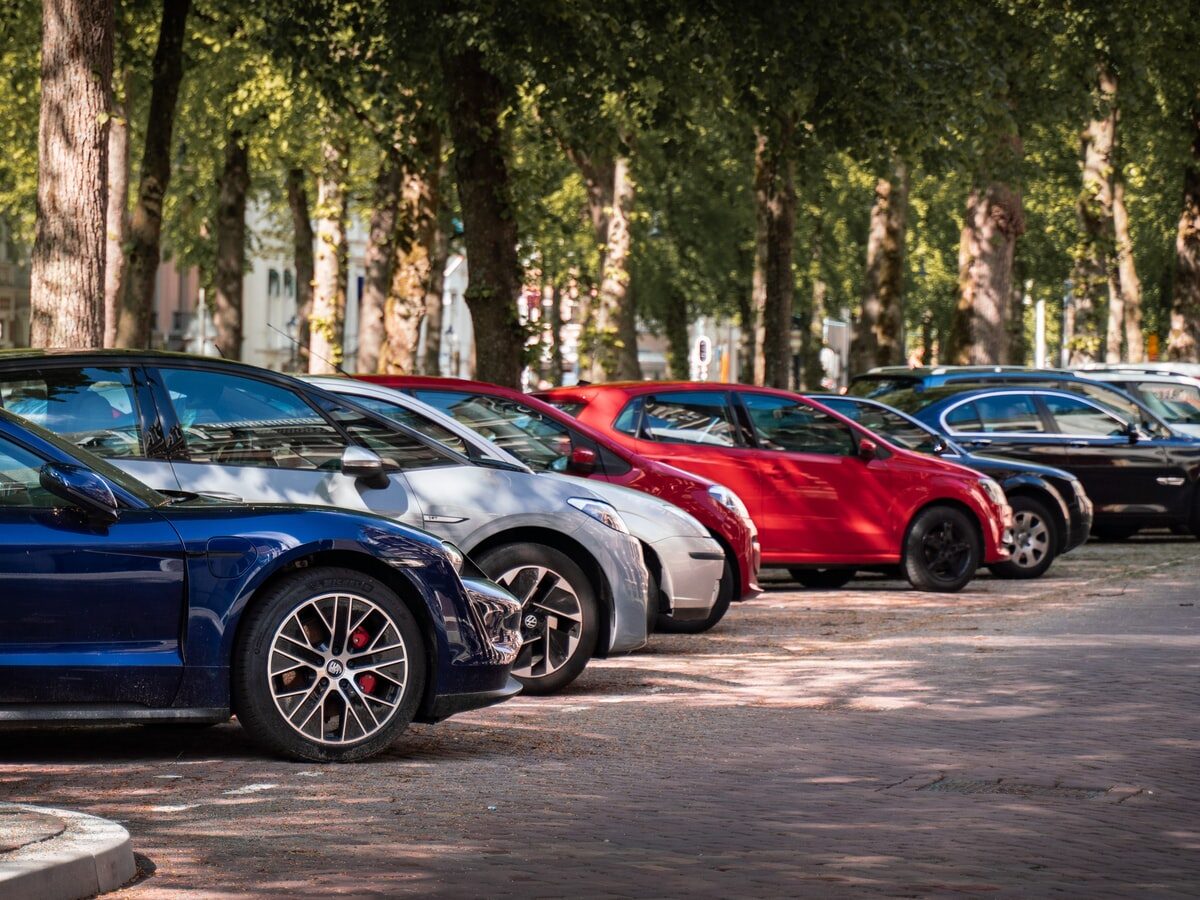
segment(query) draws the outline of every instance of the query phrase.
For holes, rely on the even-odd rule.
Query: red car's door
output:
[[[734,413],[728,392],[721,390],[668,391],[637,397],[628,404],[612,427],[617,431],[634,437],[634,449],[646,456],[668,463],[725,485],[739,495],[757,523],[760,495],[759,482],[754,470],[751,449]]]
[[[861,459],[858,454],[859,435],[849,425],[798,398],[740,390],[736,395],[753,428],[755,469],[760,479],[761,514],[756,516],[765,562],[811,562],[892,561],[898,558],[899,544],[887,461]]]

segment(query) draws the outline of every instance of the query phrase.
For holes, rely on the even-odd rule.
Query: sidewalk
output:
[[[129,834],[123,827],[111,821],[71,811],[0,803],[0,895],[9,900],[32,898],[39,900],[73,900],[114,890],[132,879],[136,872]]]

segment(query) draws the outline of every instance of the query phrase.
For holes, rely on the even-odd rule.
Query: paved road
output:
[[[234,724],[187,735],[133,729],[0,735],[0,799],[76,808],[123,821],[156,871],[124,893],[131,897],[432,894],[446,896],[784,896],[870,893],[901,897],[976,893],[1097,895],[1200,893],[1200,565],[1195,541],[1162,538],[1082,547],[1039,583],[978,580],[971,591],[952,597],[915,594],[895,582],[861,580],[853,591],[801,592],[784,583],[734,611],[709,637],[657,637],[650,652],[596,665],[566,697],[519,700],[433,727],[416,727],[386,755],[366,764],[326,767],[285,763],[259,755]]]

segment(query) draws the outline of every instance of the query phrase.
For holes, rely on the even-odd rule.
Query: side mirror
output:
[[[51,463],[42,467],[39,476],[40,485],[50,493],[79,507],[92,519],[107,524],[115,523],[119,517],[117,501],[108,483],[98,475],[81,467]]]
[[[1135,444],[1139,441],[1141,434],[1137,424],[1134,422],[1130,421],[1125,423],[1122,433],[1128,438],[1130,444]]]
[[[860,439],[858,446],[858,456],[865,462],[869,462],[877,458],[879,448],[877,443],[869,438],[864,437]]]
[[[591,449],[583,447],[575,447],[570,454],[567,470],[572,474],[583,476],[590,476],[596,470],[597,454]]]
[[[376,486],[386,480],[383,461],[375,452],[362,447],[351,445],[344,450],[341,460],[340,468],[343,475],[353,478],[367,481],[372,486]]]
[[[934,439],[931,450],[934,455],[941,455],[945,453],[949,450],[949,445],[945,439],[939,437]]]

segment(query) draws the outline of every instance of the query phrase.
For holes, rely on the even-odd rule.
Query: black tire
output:
[[[412,721],[424,691],[426,675],[426,649],[419,625],[409,608],[390,588],[374,578],[351,569],[327,567],[302,570],[285,577],[254,598],[239,630],[233,658],[232,691],[234,710],[249,736],[268,750],[296,759],[323,762],[347,762],[365,759],[389,747]],[[350,654],[353,635],[337,633],[340,610],[345,607],[347,623],[369,603],[376,610],[359,627],[365,631],[368,625],[389,645],[399,645],[405,662],[382,664],[377,653],[370,656],[383,689],[364,688],[360,677],[357,689],[349,684],[355,667],[349,662],[338,668],[300,665],[297,678],[310,681],[309,694],[278,700],[273,692],[289,691],[288,672],[278,670],[282,660],[273,648],[276,641],[294,650],[283,636],[291,628],[308,642],[336,654],[335,645],[341,643],[341,654]],[[314,716],[319,709],[321,718],[315,725],[310,718],[301,723],[321,735],[303,734],[285,719],[284,706],[298,718],[323,684],[332,689],[310,708]],[[334,628],[321,633],[318,625],[300,625],[300,616],[315,616],[314,605],[332,602]],[[368,707],[375,723],[350,727],[351,719],[366,720]],[[379,693],[382,698],[367,704],[363,691]],[[340,738],[329,722],[343,722]],[[311,659],[319,659],[325,651],[313,649]],[[330,714],[341,704],[341,713],[335,717]],[[384,668],[397,681],[382,676]],[[350,603],[332,598],[357,598]],[[357,727],[365,736],[354,739]],[[271,675],[272,657],[277,668]]]
[[[921,510],[911,523],[904,544],[902,567],[907,579],[916,590],[935,592],[958,592],[970,582],[979,566],[982,555],[981,541],[975,524],[967,514],[956,508],[938,505]]]
[[[1141,530],[1133,526],[1114,524],[1094,524],[1091,529],[1090,536],[1099,540],[1117,542],[1128,540]]]
[[[523,647],[514,666],[513,675],[524,687],[524,693],[537,695],[557,692],[571,683],[580,675],[595,652],[599,630],[599,611],[597,591],[580,566],[564,553],[549,546],[531,543],[502,545],[486,551],[476,558],[477,565],[490,578],[510,590],[523,603],[522,620]],[[537,603],[540,580],[530,588],[522,571],[543,569],[559,578],[545,590],[553,592],[561,581],[577,603],[578,626],[561,627],[566,616],[555,616]],[[564,640],[567,648],[559,665],[538,664],[538,653],[553,658],[554,651],[563,651]],[[554,600],[556,609],[566,610],[572,603],[560,593]],[[533,620],[532,627],[527,624],[531,616]]]
[[[647,631],[648,637],[658,630],[657,624],[661,614],[661,589],[658,578],[653,571],[648,571],[648,598],[646,615]]]
[[[843,587],[854,577],[856,570],[852,568],[826,568],[806,569],[796,567],[788,570],[794,580],[806,588],[817,590],[831,590]]]
[[[716,602],[708,616],[703,619],[677,621],[669,615],[660,614],[657,621],[657,630],[664,633],[697,634],[709,631],[724,618],[730,607],[736,587],[736,577],[731,563],[726,560],[722,573]]]
[[[1027,495],[1018,495],[1010,498],[1014,521],[1014,538],[1015,548],[1011,560],[988,567],[997,577],[1009,579],[1029,579],[1039,577],[1047,571],[1057,555],[1060,540],[1059,527],[1046,505],[1041,501]]]

